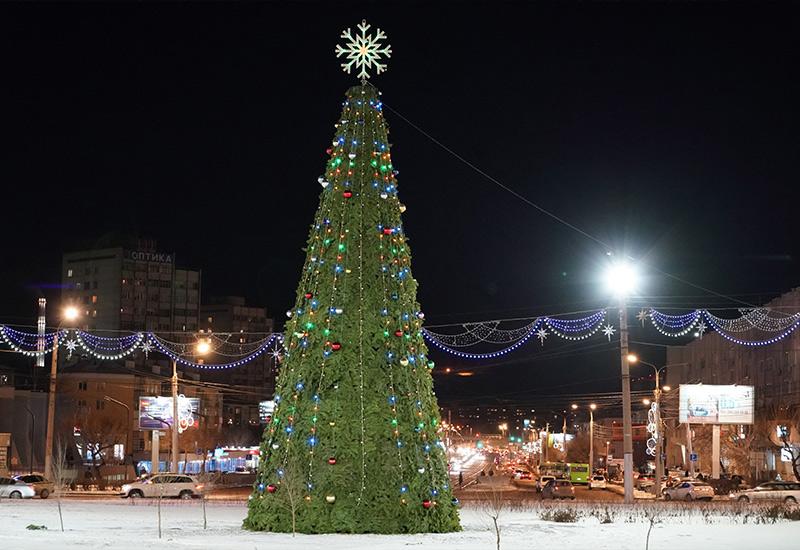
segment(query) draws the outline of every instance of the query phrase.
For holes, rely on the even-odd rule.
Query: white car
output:
[[[600,475],[592,475],[589,481],[589,489],[606,489],[606,480],[604,476]]]
[[[555,479],[555,476],[546,475],[542,475],[537,479],[536,483],[535,488],[537,492],[541,492],[546,484],[550,481]]]
[[[163,497],[167,498],[172,497],[184,499],[190,499],[201,495],[204,486],[191,476],[179,474],[158,474],[146,480],[133,482],[122,486],[120,496],[124,498],[154,498]]]
[[[32,485],[10,478],[4,477],[0,477],[0,498],[10,498],[14,499],[27,498],[32,498],[35,496],[36,492]]]
[[[714,491],[713,487],[705,483],[697,481],[684,481],[674,486],[666,488],[662,491],[665,500],[683,500],[687,501],[702,500],[712,500],[714,495]]]
[[[784,502],[788,504],[795,504],[800,502],[800,483],[794,482],[780,482],[776,481],[763,483],[754,488],[730,494],[730,499],[744,503],[749,503],[753,501],[775,500]]]

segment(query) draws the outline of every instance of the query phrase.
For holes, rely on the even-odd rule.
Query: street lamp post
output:
[[[630,373],[628,359],[628,329],[626,296],[635,290],[636,283],[636,274],[633,268],[628,264],[623,262],[612,265],[606,275],[608,286],[619,300],[620,359],[621,368],[623,419],[624,486],[624,502],[631,505],[634,501],[633,494],[633,452],[631,406]]]
[[[654,371],[655,377],[654,400],[656,405],[654,422],[656,425],[656,445],[655,449],[656,455],[656,477],[654,485],[654,494],[658,497],[661,491],[661,482],[664,472],[663,451],[663,428],[661,418],[661,400],[662,392],[670,391],[670,386],[666,385],[662,387],[660,383],[660,374],[668,365],[660,367],[641,360],[635,354],[630,354],[628,357],[630,363],[634,363],[638,362],[651,367]],[[648,405],[650,400],[645,400]]]
[[[126,429],[126,438],[125,455],[130,455],[130,460],[132,466],[133,462],[133,454],[131,436],[132,432],[131,419],[131,411],[130,407],[126,404],[107,395],[104,396],[104,400],[117,404],[125,408],[127,412],[126,416],[127,420]]]
[[[171,467],[173,473],[178,473],[178,462],[179,458],[178,441],[179,427],[178,392],[178,385],[177,362],[176,358],[172,358],[172,377],[171,382],[173,410],[173,415],[171,435],[172,444]],[[197,355],[202,356],[207,354],[211,349],[208,339],[199,339],[195,347],[195,351]]]
[[[49,387],[47,420],[46,429],[46,437],[44,453],[45,455],[45,476],[51,475],[52,463],[52,451],[54,431],[54,417],[56,401],[56,386],[57,374],[59,333],[64,322],[65,321],[71,322],[77,319],[79,315],[77,308],[73,307],[69,307],[64,310],[62,322],[58,326],[54,334]]]
[[[590,470],[589,474],[591,475],[594,470],[594,426],[593,413],[597,406],[593,403],[589,405],[590,419],[590,437],[589,460]]]

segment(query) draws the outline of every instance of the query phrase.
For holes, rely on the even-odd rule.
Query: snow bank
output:
[[[245,503],[207,503],[209,530],[202,529],[202,510],[199,502],[162,501],[163,539],[158,539],[156,501],[80,501],[71,499],[62,502],[66,533],[60,533],[56,501],[50,499],[26,501],[0,501],[0,547],[11,549],[112,548],[116,550],[139,550],[153,548],[202,549],[239,547],[251,549],[334,550],[408,550],[408,546],[424,548],[440,548],[446,545],[461,550],[491,550],[496,547],[489,517],[478,508],[468,507],[461,511],[463,532],[451,534],[392,536],[366,535],[292,535],[246,532],[239,527],[247,512]],[[601,524],[599,518],[584,514],[578,523],[568,524],[546,522],[539,519],[543,507],[503,511],[500,518],[501,546],[504,550],[544,549],[555,545],[569,549],[616,550],[640,550],[644,547],[648,525],[639,512],[633,513],[618,506],[609,506],[615,523]],[[701,548],[705,550],[726,550],[785,547],[788,542],[800,536],[800,522],[781,522],[766,525],[741,522],[721,515],[709,518],[708,513],[697,512],[683,519],[678,512],[654,527],[650,542],[650,549]],[[46,525],[47,531],[27,531],[28,524]],[[595,505],[594,510],[604,511],[607,507]]]

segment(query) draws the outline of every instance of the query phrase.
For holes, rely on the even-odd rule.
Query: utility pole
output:
[[[689,471],[690,477],[694,478],[695,472],[695,461],[691,459],[693,454],[692,437],[692,431],[690,425],[687,420],[686,426],[687,448],[689,455]]]
[[[628,331],[627,308],[625,297],[623,293],[620,297],[619,315],[620,325],[620,343],[623,413],[624,490],[624,502],[632,505],[634,501],[633,490],[633,454],[632,431],[631,404],[630,373],[630,367],[628,359]]]
[[[562,431],[563,442],[564,462],[567,463],[567,431],[566,412],[564,412]]]
[[[654,486],[654,495],[658,498],[661,494],[661,484],[664,471],[664,465],[662,457],[663,451],[663,432],[661,420],[661,389],[659,377],[660,369],[656,369],[655,380],[656,386],[654,391],[655,395],[656,410],[654,419],[656,427],[656,468]]]
[[[544,445],[542,451],[545,464],[548,460],[548,456],[549,436],[549,422],[546,423]]]
[[[591,476],[594,470],[594,442],[593,427],[594,423],[593,416],[593,412],[597,405],[591,404],[590,407],[590,438],[589,461],[589,475]]]
[[[34,414],[27,405],[23,405],[24,407],[30,415],[31,419],[30,442],[29,474],[33,474],[34,449],[35,427],[35,416]],[[48,478],[48,473],[44,475]]]
[[[172,462],[171,471],[174,473],[178,473],[178,430],[179,426],[178,407],[178,387],[177,364],[176,360],[173,358],[172,363],[173,370],[172,377],[172,397],[173,405],[172,434]]]
[[[52,476],[52,456],[55,404],[57,367],[58,359],[58,350],[59,330],[56,330],[53,339],[53,347],[51,361],[51,369],[49,385],[48,408],[46,430],[46,439],[44,452],[45,456],[45,468],[44,475],[48,477]]]

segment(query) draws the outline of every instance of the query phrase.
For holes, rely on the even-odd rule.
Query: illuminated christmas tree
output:
[[[430,361],[421,331],[423,315],[416,300],[417,283],[412,275],[410,250],[400,217],[405,208],[400,202],[379,91],[366,81],[368,69],[386,70],[380,59],[391,51],[379,43],[384,33],[368,36],[369,25],[362,23],[359,35],[342,34],[351,43],[336,51],[347,56],[343,69],[360,68],[361,84],[348,90],[324,174],[319,179],[322,189],[319,206],[307,240],[307,255],[285,333],[285,353],[278,378],[273,419],[265,433],[261,451],[261,463],[244,527],[255,530],[314,533],[363,533],[446,532],[460,530],[457,507],[450,490],[444,447],[439,435],[440,416],[433,388]]]

